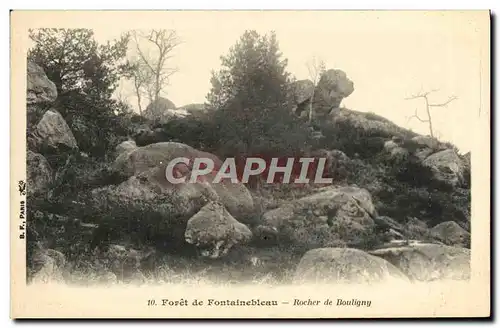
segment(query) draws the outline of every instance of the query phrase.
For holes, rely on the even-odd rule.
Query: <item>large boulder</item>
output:
[[[112,165],[112,170],[125,175],[129,177],[159,166],[165,164],[178,157],[184,157],[193,158],[198,154],[197,150],[190,146],[185,144],[173,142],[159,142],[161,143],[156,143],[134,149],[130,152],[124,152],[118,156]]]
[[[404,282],[408,281],[404,274],[392,264],[381,258],[369,254],[361,250],[348,248],[319,248],[308,251],[302,258],[299,263],[295,272],[294,279],[294,283],[330,283],[335,284],[350,283],[373,284],[371,283],[393,282],[396,280]]]
[[[264,213],[260,224],[257,228],[257,234],[264,238],[276,238],[281,243],[288,243],[301,249],[310,249],[324,247],[334,247],[347,244],[351,245],[362,244],[374,228],[374,223],[369,212],[374,212],[374,207],[371,196],[367,190],[351,186],[339,187],[330,186],[320,189],[317,193],[289,202],[277,208]],[[276,237],[268,236],[270,233]]]
[[[174,111],[176,108],[175,104],[167,98],[160,97],[155,101],[154,101],[147,106],[143,114],[146,118],[154,120],[157,119],[169,118],[169,117],[173,116]]]
[[[28,194],[37,194],[46,191],[50,185],[53,179],[53,173],[50,165],[43,155],[27,150],[27,172]]]
[[[249,228],[235,219],[224,207],[222,203],[212,201],[206,205],[188,221],[185,233],[185,238],[186,242],[193,244],[197,247],[203,257],[216,258],[225,256],[234,245],[247,243],[251,240],[252,234]]]
[[[28,61],[27,66],[27,104],[29,105],[43,103],[49,103],[54,102],[57,97],[57,91],[56,87],[54,83],[48,79],[45,73],[41,67],[30,61]]]
[[[28,269],[28,278],[31,283],[41,283],[62,282],[64,279],[63,273],[66,262],[66,258],[61,252],[51,249],[47,249],[40,246],[35,250],[30,262],[30,266]]]
[[[154,143],[128,152],[122,153],[115,161],[112,167],[113,170],[128,177],[134,176],[151,169],[155,168],[160,170],[159,175],[163,174],[162,183],[169,184],[165,177],[165,170],[169,162],[175,158],[182,157],[190,158],[191,164],[195,158],[210,158],[214,163],[214,172],[204,177],[209,186],[204,185],[203,189],[209,188],[217,193],[217,198],[221,200],[230,213],[240,219],[252,213],[254,208],[253,200],[251,195],[247,188],[241,183],[233,183],[224,179],[219,183],[211,183],[222,163],[218,157],[210,153],[200,151],[192,147],[185,144],[173,142]],[[178,168],[183,167],[183,174],[189,176],[191,172],[191,167],[179,163]],[[184,183],[177,186],[187,189],[199,188],[197,184]]]
[[[209,184],[200,182],[195,183],[175,184],[171,184],[166,178],[165,174],[166,164],[163,164],[145,171],[140,172],[118,185],[112,185],[92,190],[92,197],[97,206],[110,206],[113,208],[120,208],[124,210],[153,213],[157,214],[167,222],[181,218],[189,217],[195,213],[210,200],[217,200],[218,196],[216,192]]]
[[[427,157],[422,163],[423,166],[430,168],[433,173],[435,179],[442,182],[454,187],[461,185],[464,181],[465,166],[463,161],[453,149],[447,149],[442,151],[435,153]]]
[[[433,227],[430,231],[431,236],[435,239],[445,244],[450,246],[463,247],[467,247],[470,243],[470,233],[468,232],[455,222],[453,221],[446,221],[448,222],[443,222]]]
[[[424,243],[398,247],[393,247],[371,251],[370,254],[380,257],[388,261],[398,268],[413,280],[420,281],[429,281],[445,279],[466,280],[470,279],[470,250],[465,248],[460,248],[443,245]]]
[[[121,155],[123,153],[127,153],[136,149],[137,149],[137,145],[136,145],[135,141],[131,140],[126,140],[128,141],[124,141],[117,145],[115,150],[116,154],[117,157]]]
[[[347,77],[346,73],[341,70],[335,69],[329,69],[322,74],[316,88],[314,102],[316,105],[314,115],[323,116],[329,114],[331,110],[339,107],[343,99],[351,95],[354,90],[354,83]]]
[[[79,149],[75,138],[70,128],[60,113],[54,110],[47,110],[40,121],[37,125],[33,135],[37,148],[44,149],[50,148],[51,149],[57,149],[61,148],[66,149]]]

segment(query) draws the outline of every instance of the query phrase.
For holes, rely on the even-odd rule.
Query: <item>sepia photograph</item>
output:
[[[31,11],[13,10],[11,15],[11,318],[336,318],[489,317],[490,313],[490,11]]]

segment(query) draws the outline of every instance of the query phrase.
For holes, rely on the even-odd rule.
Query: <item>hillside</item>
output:
[[[62,97],[40,67],[30,61],[28,68],[27,108],[28,254],[28,281],[58,280],[69,284],[182,282],[205,280],[216,283],[288,283],[306,280],[352,280],[373,281],[389,277],[421,281],[451,277],[468,279],[470,255],[470,154],[461,157],[453,145],[414,133],[376,115],[339,107],[341,100],[353,91],[346,87],[333,99],[313,100],[317,116],[310,124],[296,110],[310,99],[302,97],[293,110],[244,107],[235,111],[243,116],[258,113],[259,119],[238,122],[230,110],[209,110],[198,104],[184,108],[181,115],[175,115],[175,108],[166,108],[170,115],[145,117],[126,112],[103,118],[115,130],[92,129],[86,116],[77,116],[77,110],[89,108],[78,93],[66,93]],[[177,157],[198,158],[207,156],[219,164],[227,158],[247,158],[255,155],[277,157],[297,156],[327,159],[327,176],[334,180],[330,185],[266,183],[257,178],[246,183],[213,183],[210,177],[201,183],[172,185],[166,181],[164,172],[169,161]],[[329,76],[339,76],[337,70]]]

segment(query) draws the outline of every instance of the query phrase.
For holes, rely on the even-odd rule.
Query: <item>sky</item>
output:
[[[321,58],[328,68],[342,69],[354,83],[355,91],[343,101],[343,106],[355,110],[379,114],[402,126],[423,134],[429,134],[428,126],[415,119],[407,120],[417,109],[422,118],[425,114],[424,100],[405,100],[416,93],[439,89],[429,95],[432,103],[442,103],[452,96],[458,97],[445,108],[434,108],[432,114],[435,135],[444,141],[452,141],[463,153],[473,148],[473,141],[468,132],[473,122],[479,120],[479,108],[488,113],[489,85],[489,18],[487,12],[422,12],[370,11],[366,12],[316,11],[186,12],[145,12],[141,14],[123,12],[114,16],[109,13],[93,13],[91,21],[83,15],[60,22],[68,27],[79,26],[85,21],[85,27],[93,28],[97,39],[102,42],[118,37],[124,31],[134,29],[162,28],[175,30],[184,42],[177,47],[169,64],[179,69],[165,89],[167,97],[178,107],[192,103],[203,103],[210,88],[211,71],[220,68],[220,56],[226,54],[246,29],[254,29],[261,33],[275,30],[283,57],[288,59],[288,71],[298,79],[308,78],[307,62],[314,57]],[[132,89],[125,83],[117,91],[137,108]]]

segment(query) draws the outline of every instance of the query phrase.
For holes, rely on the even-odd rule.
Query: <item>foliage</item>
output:
[[[232,47],[227,55],[221,57],[222,67],[219,72],[213,72],[211,80],[212,87],[207,97],[209,107],[216,109],[228,108],[232,104],[237,104],[236,108],[247,108],[256,106],[265,107],[280,107],[285,103],[289,79],[289,75],[286,71],[287,60],[281,58],[282,55],[279,50],[279,45],[274,32],[269,35],[262,36],[252,30],[244,33],[236,44]]]
[[[288,103],[289,75],[286,71],[287,59],[282,59],[275,33],[268,35],[260,35],[255,31],[246,31],[235,45],[230,49],[229,54],[221,57],[222,67],[219,72],[213,73],[211,81],[212,85],[211,91],[207,96],[208,108],[215,109],[214,118],[216,128],[219,132],[220,140],[219,151],[223,154],[247,154],[265,152],[270,152],[276,154],[296,152],[304,147],[308,136],[305,126],[292,116]]]
[[[121,73],[128,68],[124,60],[129,37],[125,34],[118,40],[101,45],[95,40],[93,31],[89,29],[42,28],[30,31],[30,37],[35,45],[28,51],[28,58],[43,68],[49,79],[55,83],[59,94],[73,90],[78,90],[86,94],[108,99],[116,88]]]
[[[43,28],[30,31],[30,36],[33,41],[34,45],[28,54],[28,59],[34,62],[43,68],[49,79],[55,83],[59,94],[55,106],[69,125],[73,132],[81,150],[93,156],[104,157],[107,152],[115,146],[120,137],[127,135],[122,123],[123,114],[131,110],[122,103],[111,98],[122,73],[128,69],[125,59],[128,40],[128,35],[124,35],[118,40],[101,45],[94,38],[93,30],[87,29],[55,29]]]

